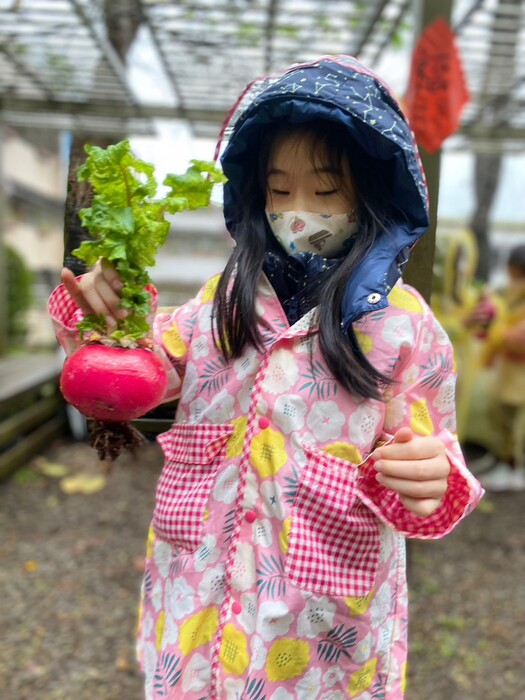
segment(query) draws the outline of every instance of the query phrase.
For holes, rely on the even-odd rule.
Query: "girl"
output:
[[[408,627],[404,537],[437,538],[449,532],[477,503],[483,491],[466,469],[454,432],[454,374],[450,342],[419,293],[398,281],[410,248],[428,225],[424,178],[408,125],[393,98],[375,76],[349,56],[325,57],[253,83],[241,97],[224,132],[230,138],[221,160],[228,181],[224,190],[224,219],[237,244],[222,275],[209,281],[194,299],[167,316],[158,314],[153,327],[158,348],[172,374],[170,398],[180,396],[173,429],[158,438],[167,458],[159,482],[148,548],[140,614],[139,657],[145,673],[147,698],[286,700],[309,698],[401,699],[404,693]],[[50,303],[62,343],[74,333],[79,311],[106,314],[109,324],[119,314],[118,277],[104,261],[78,281],[67,269]]]

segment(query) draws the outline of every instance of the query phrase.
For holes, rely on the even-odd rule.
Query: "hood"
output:
[[[247,165],[254,162],[261,131],[273,122],[299,124],[318,119],[338,122],[345,126],[349,140],[358,142],[375,167],[382,167],[387,161],[394,174],[390,195],[392,208],[397,214],[390,230],[377,239],[370,253],[348,282],[342,309],[342,324],[343,328],[363,314],[387,306],[386,296],[399,277],[408,258],[408,251],[428,227],[428,199],[425,179],[411,130],[398,104],[384,84],[372,73],[355,59],[348,56],[326,56],[311,62],[294,66],[285,71],[262,78],[251,83],[240,97],[223,129],[221,140],[228,141],[220,161],[228,181],[224,187],[224,213],[226,225],[231,234],[235,229],[234,202],[240,193]]]

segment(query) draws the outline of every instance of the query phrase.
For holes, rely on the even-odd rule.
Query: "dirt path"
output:
[[[0,699],[10,700],[142,700],[142,680],[134,663],[134,629],[145,539],[153,505],[154,488],[161,464],[160,449],[148,444],[136,462],[129,456],[118,459],[105,487],[96,493],[67,495],[61,490],[59,477],[43,476],[33,469],[22,470],[12,482],[0,486],[0,621]],[[410,544],[411,636],[407,700],[525,700],[525,676],[523,669],[525,642],[525,529],[523,525],[525,494],[492,496],[445,541]],[[66,466],[72,476],[81,472],[99,476],[100,469],[93,451],[84,444],[59,443],[50,447],[40,465],[53,472],[49,464]]]

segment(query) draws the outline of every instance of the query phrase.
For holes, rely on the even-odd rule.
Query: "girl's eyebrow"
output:
[[[341,175],[341,171],[337,168],[329,167],[321,167],[319,168],[313,168],[308,172],[311,174],[328,174]],[[267,173],[267,177],[275,175],[287,175],[290,173],[284,169],[276,168],[271,168]]]

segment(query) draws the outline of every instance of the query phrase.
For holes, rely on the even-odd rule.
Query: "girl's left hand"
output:
[[[385,487],[398,493],[402,504],[413,513],[421,517],[426,517],[432,514],[439,506],[447,489],[450,466],[443,443],[439,439],[432,436],[416,436],[407,426],[397,431],[392,442],[377,449],[372,455],[375,461],[374,466],[377,472],[377,480]]]

